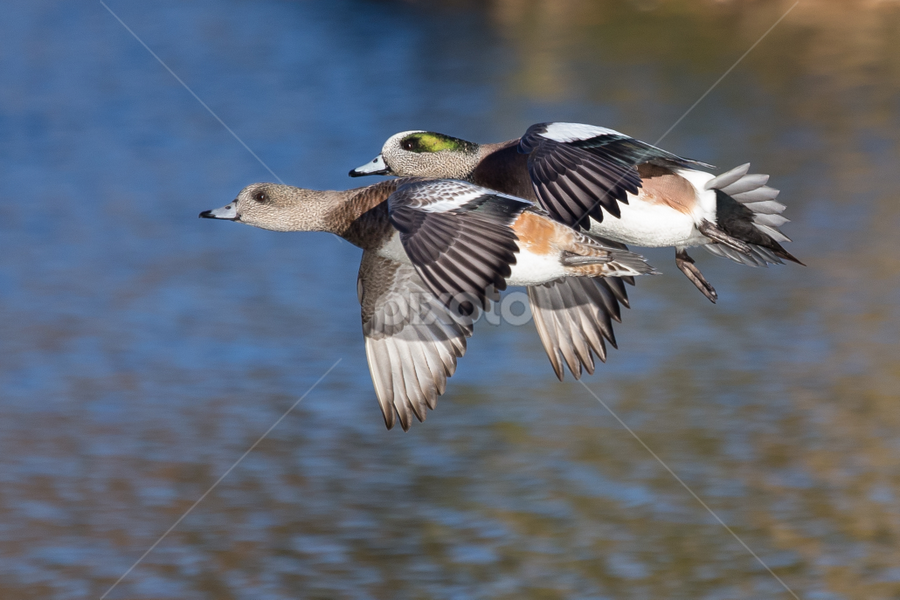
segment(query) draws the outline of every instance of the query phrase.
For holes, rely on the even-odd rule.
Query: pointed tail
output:
[[[770,176],[762,174],[748,174],[750,164],[746,163],[712,179],[705,184],[706,189],[716,191],[717,209],[716,226],[729,235],[748,244],[751,251],[744,253],[723,244],[708,244],[703,247],[714,255],[721,256],[751,266],[764,267],[768,264],[783,264],[783,259],[804,265],[779,244],[791,240],[778,228],[789,220],[781,215],[786,206],[776,201],[779,191],[766,185]]]

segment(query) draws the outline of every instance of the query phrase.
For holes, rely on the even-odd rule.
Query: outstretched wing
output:
[[[454,314],[438,301],[412,266],[381,257],[368,250],[363,255],[359,273],[357,288],[361,308],[367,358],[376,394],[388,429],[392,428],[397,416],[404,431],[410,427],[413,415],[421,421],[425,419],[428,408],[434,409],[438,398],[446,389],[447,378],[455,372],[457,359],[465,354],[467,337],[472,336],[472,319]]]
[[[615,218],[620,216],[619,202],[627,203],[627,193],[637,194],[642,182],[635,166],[649,162],[668,166],[711,168],[707,164],[681,157],[608,128],[572,123],[542,123],[530,126],[519,142],[518,152],[528,155],[527,166],[539,203],[556,218],[567,225],[589,228],[588,215],[600,222],[604,217],[602,208]]]
[[[466,182],[450,180],[433,180],[408,183],[397,189],[388,200],[391,222],[400,233],[401,243],[420,276],[443,302],[460,315],[471,316],[480,308],[487,308],[488,300],[497,300],[516,261],[517,237],[510,226],[523,211],[533,205],[528,201],[491,191]]]
[[[563,361],[567,365],[576,379],[580,378],[583,368],[591,375],[594,371],[593,353],[602,361],[606,360],[605,340],[617,347],[612,325],[613,320],[621,322],[620,304],[625,307],[629,306],[623,278],[615,277],[603,278],[571,277],[528,288],[533,318],[543,346],[558,378],[563,381],[564,370]],[[624,278],[633,285],[633,278]]]

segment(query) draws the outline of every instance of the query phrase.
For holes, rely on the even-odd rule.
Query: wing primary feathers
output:
[[[402,428],[407,431],[415,417],[420,421],[425,419],[428,409],[436,408],[437,398],[445,392],[447,380],[455,371],[458,358],[465,354],[466,338],[472,334],[472,320],[455,315],[437,299],[413,266],[401,264],[366,250],[360,266],[359,291],[365,347],[377,399],[381,407],[386,427],[390,430],[398,419]]]

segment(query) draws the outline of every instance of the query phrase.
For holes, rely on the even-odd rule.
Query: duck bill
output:
[[[199,215],[200,218],[230,220],[234,221],[238,219],[236,208],[237,202],[236,200],[223,207],[215,209],[203,211]]]
[[[352,177],[357,177],[369,175],[389,175],[393,173],[384,161],[383,156],[380,154],[371,161],[362,166],[352,170],[348,173]]]

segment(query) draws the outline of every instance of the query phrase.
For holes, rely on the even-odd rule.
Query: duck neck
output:
[[[341,193],[342,199],[334,207],[325,221],[333,225],[326,230],[363,249],[376,249],[393,235],[393,228],[388,217],[387,199],[403,181],[394,179],[383,181],[373,185]]]

